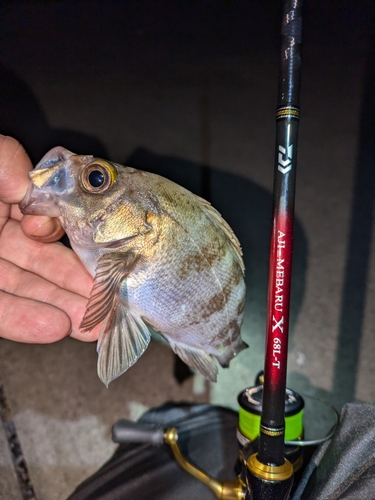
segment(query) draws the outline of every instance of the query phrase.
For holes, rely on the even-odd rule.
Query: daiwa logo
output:
[[[279,144],[278,165],[278,169],[282,174],[286,174],[288,172],[292,169],[292,164],[291,164],[293,149],[293,145],[288,146],[288,151],[283,147]]]

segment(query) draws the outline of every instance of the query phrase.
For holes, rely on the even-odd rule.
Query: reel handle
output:
[[[165,432],[163,428],[124,419],[120,419],[112,426],[112,440],[116,443],[120,444],[131,443],[140,443],[151,444],[157,446],[164,444],[164,436]]]
[[[164,428],[142,423],[132,421],[124,419],[120,419],[112,426],[112,440],[116,443],[120,444],[133,443],[143,443],[158,446],[165,444],[169,446],[177,462],[184,470],[210,488],[218,500],[243,500],[245,497],[245,485],[241,483],[240,479],[232,481],[228,481],[220,482],[211,477],[188,461],[182,454],[177,443],[178,439],[178,433],[176,428]]]

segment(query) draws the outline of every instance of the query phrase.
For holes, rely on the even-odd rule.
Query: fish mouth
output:
[[[30,182],[26,193],[19,205],[21,212],[28,215],[44,215],[52,217],[57,217],[61,215],[60,210],[56,201],[56,195],[61,196],[73,189],[74,185],[74,181],[71,174],[66,167],[64,169],[65,160],[75,155],[62,147],[57,147],[52,150],[43,157],[34,170],[30,171],[28,175]]]
[[[57,217],[61,215],[60,210],[50,194],[42,192],[41,190],[31,183],[30,183],[26,193],[23,199],[19,204],[20,211],[25,215],[44,215],[52,217]]]

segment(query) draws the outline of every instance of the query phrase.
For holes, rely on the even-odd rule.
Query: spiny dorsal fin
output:
[[[243,273],[244,273],[245,269],[242,257],[242,251],[240,243],[233,231],[227,222],[223,218],[219,212],[206,200],[196,195],[195,195],[197,199],[208,216],[212,222],[221,228],[224,232],[228,238],[234,251],[235,255]]]

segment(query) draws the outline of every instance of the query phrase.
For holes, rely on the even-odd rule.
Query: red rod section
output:
[[[299,116],[300,58],[300,47],[302,31],[301,0],[285,0],[282,21],[282,43],[277,111],[276,116],[276,137],[273,210],[270,252],[266,341],[266,352],[264,374],[263,403],[260,432],[258,459],[261,463],[278,466],[284,464],[284,442],[285,426],[284,415],[288,348],[288,339],[292,261],[294,208],[297,149]]]

